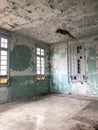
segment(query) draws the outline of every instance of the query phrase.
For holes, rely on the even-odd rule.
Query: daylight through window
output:
[[[0,84],[4,84],[7,83],[8,79],[8,39],[4,37],[0,37]]]
[[[40,75],[44,75],[45,73],[45,53],[44,49],[40,48],[37,48],[37,60],[36,58],[37,64],[37,74]]]

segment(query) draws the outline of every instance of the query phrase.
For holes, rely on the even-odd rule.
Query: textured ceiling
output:
[[[4,1],[0,1],[0,27],[9,30],[13,32],[19,33],[39,39],[51,44],[56,42],[63,41],[70,38],[70,37],[55,33],[56,29],[59,28],[65,29],[71,33],[71,34],[77,38],[85,37],[98,34],[98,0],[2,0]]]

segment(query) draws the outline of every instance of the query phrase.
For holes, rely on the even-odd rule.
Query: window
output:
[[[36,58],[37,70],[37,75],[38,75],[37,79],[40,80],[44,80],[45,78],[44,73],[45,75],[45,50],[41,48],[37,48],[36,52],[37,54]]]
[[[84,45],[82,44],[76,44],[74,45],[72,44],[68,46],[69,58],[68,56],[69,60],[69,77],[70,81],[75,82],[79,81],[77,82],[83,82],[85,79],[85,72],[84,57]]]
[[[4,37],[0,37],[0,85],[3,85],[8,83],[8,39]]]

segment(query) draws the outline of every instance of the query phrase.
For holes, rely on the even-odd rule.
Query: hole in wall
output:
[[[32,13],[32,11],[31,10],[27,10],[28,13]]]
[[[61,10],[61,14],[62,13],[65,11]]]
[[[25,4],[28,6],[29,6],[32,4],[30,3]]]
[[[53,9],[54,9],[53,5],[50,4],[50,8]]]

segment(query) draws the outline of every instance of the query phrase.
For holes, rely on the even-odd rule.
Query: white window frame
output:
[[[9,37],[2,35],[0,35],[0,86],[7,86],[9,83]],[[3,72],[5,73],[2,73]]]
[[[36,73],[38,77],[39,80],[44,80],[45,78],[45,49],[40,47],[36,47]]]
[[[85,75],[85,59],[84,48],[84,44],[82,43],[77,43],[79,44],[73,43],[75,44],[68,44],[68,61],[69,75],[69,81],[74,82],[84,82],[86,80]]]

